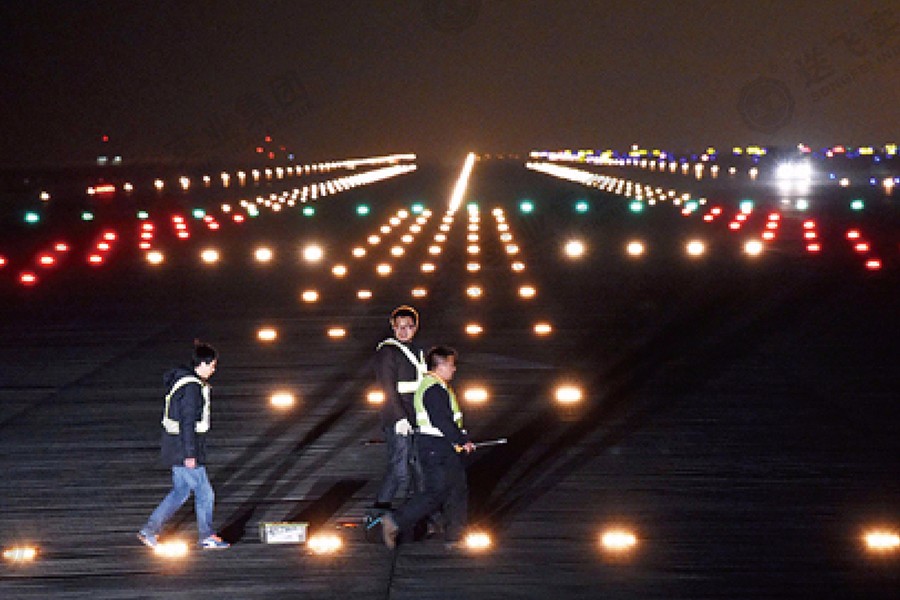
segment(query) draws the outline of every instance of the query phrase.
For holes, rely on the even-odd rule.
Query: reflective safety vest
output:
[[[398,348],[416,368],[416,380],[412,381],[397,381],[397,391],[401,394],[410,394],[415,393],[418,388],[427,369],[423,352],[420,350],[417,357],[410,348],[392,337],[383,341],[377,346],[376,350],[380,350],[384,345],[391,345]]]
[[[461,430],[463,424],[461,411],[453,389],[437,376],[431,373],[427,373],[415,393],[413,402],[416,418],[416,423],[419,433],[440,437],[444,437],[444,434],[438,428],[433,426],[431,422],[427,411],[424,405],[424,396],[426,391],[434,385],[439,385],[447,391],[454,422]]]
[[[169,393],[165,398],[165,407],[162,420],[162,425],[168,434],[177,435],[180,433],[180,422],[169,417],[170,402],[175,393],[182,387],[188,384],[195,383],[201,385],[201,394],[204,400],[203,404],[201,420],[195,423],[195,432],[200,433],[204,433],[208,432],[210,425],[210,387],[198,378],[193,376],[186,376],[176,381]]]

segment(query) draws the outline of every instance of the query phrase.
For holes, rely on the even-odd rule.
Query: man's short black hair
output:
[[[217,360],[218,352],[211,345],[195,340],[194,343],[194,350],[191,363],[192,367],[196,367],[202,364],[207,364]]]
[[[428,370],[432,370],[440,363],[446,362],[451,356],[455,361],[458,357],[458,353],[454,348],[447,346],[436,346],[429,349],[426,355],[426,362]]]
[[[398,317],[411,317],[415,325],[418,325],[419,319],[418,312],[413,307],[406,305],[401,305],[393,310],[391,313],[390,318],[392,325]]]

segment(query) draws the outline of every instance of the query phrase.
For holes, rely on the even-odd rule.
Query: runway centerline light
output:
[[[582,390],[577,386],[569,384],[565,384],[556,388],[555,393],[555,397],[556,401],[562,404],[572,404],[580,402],[583,398]]]
[[[366,400],[369,404],[378,405],[382,404],[385,400],[385,396],[383,391],[378,389],[374,389],[368,391],[366,395]]]
[[[157,544],[154,548],[154,554],[162,558],[171,559],[178,559],[186,557],[188,554],[188,545],[185,541],[179,540],[173,540],[171,541],[164,542]]]
[[[275,392],[270,398],[270,403],[273,407],[281,409],[293,407],[295,400],[293,393],[288,392]]]
[[[15,563],[23,563],[32,562],[36,559],[37,553],[37,548],[30,546],[16,546],[4,550],[3,555],[4,560]]]
[[[548,323],[544,322],[540,322],[535,324],[533,329],[535,334],[540,336],[544,336],[548,335],[552,333],[552,326]]]
[[[273,341],[277,339],[277,333],[276,329],[269,327],[265,327],[258,330],[257,335],[258,340],[265,342],[269,342]]]
[[[320,533],[312,536],[307,542],[307,546],[312,553],[319,555],[335,554],[342,546],[342,541],[340,537],[332,533]]]
[[[465,331],[468,335],[473,336],[477,336],[483,333],[483,328],[480,324],[474,323],[470,323],[465,326]]]
[[[629,551],[635,547],[637,543],[637,538],[635,534],[630,531],[623,529],[609,529],[604,532],[601,537],[601,544],[604,550],[611,552],[625,552]]]
[[[582,241],[578,240],[569,240],[564,247],[564,251],[567,256],[571,258],[579,258],[585,254],[585,245]]]
[[[209,264],[213,264],[219,261],[220,257],[219,252],[215,249],[205,249],[201,251],[201,260],[205,263]]]
[[[469,533],[465,536],[464,540],[466,548],[473,551],[484,551],[490,548],[492,544],[491,536],[485,532],[478,531]]]
[[[305,290],[301,293],[301,300],[306,303],[313,303],[317,302],[319,298],[319,293],[313,289],[309,289]]]
[[[691,256],[696,257],[702,256],[705,252],[706,248],[705,244],[699,240],[690,240],[686,245],[686,249],[687,253]]]
[[[326,333],[329,338],[334,339],[341,339],[346,337],[347,333],[346,328],[338,326],[334,326],[327,329]]]
[[[157,250],[153,250],[146,253],[146,259],[149,264],[154,265],[158,265],[163,263],[165,259],[163,253]]]
[[[274,256],[274,252],[270,248],[266,247],[260,247],[255,250],[254,254],[255,258],[258,262],[265,263],[270,262]]]
[[[872,552],[883,553],[892,553],[900,551],[900,536],[896,531],[878,530],[873,530],[868,532],[864,536],[864,542],[868,550]]]
[[[312,263],[316,263],[321,261],[324,257],[324,251],[321,246],[313,244],[306,246],[303,250],[303,257],[305,261]]]

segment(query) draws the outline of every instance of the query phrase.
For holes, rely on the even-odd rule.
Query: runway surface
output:
[[[898,528],[900,438],[897,434],[898,252],[896,201],[873,201],[873,218],[824,208],[817,227],[825,248],[819,253],[805,252],[804,223],[813,214],[780,210],[778,236],[758,257],[743,252],[748,228],[758,237],[775,206],[760,194],[745,229],[737,233],[726,225],[755,187],[719,185],[693,216],[664,201],[634,213],[623,196],[527,171],[521,161],[481,161],[475,167],[460,209],[445,220],[457,170],[427,166],[390,180],[317,199],[314,215],[303,215],[298,204],[235,224],[218,206],[249,195],[232,188],[172,195],[143,221],[133,216],[140,202],[118,198],[95,206],[95,221],[80,221],[75,200],[43,233],[15,228],[0,249],[23,264],[62,234],[72,250],[34,286],[20,286],[14,261],[0,273],[0,546],[31,544],[39,549],[34,563],[0,563],[0,597],[5,598],[434,598],[889,598],[898,590],[898,554],[868,552],[861,538],[872,527]],[[455,389],[484,388],[488,399],[462,402],[472,439],[508,438],[509,444],[477,451],[469,470],[471,525],[492,535],[490,549],[448,554],[440,538],[405,544],[395,552],[365,539],[361,523],[384,466],[376,406],[366,401],[375,381],[369,363],[394,305],[413,303],[423,316],[419,342],[452,344],[461,354]],[[181,561],[160,558],[138,543],[134,534],[169,488],[168,472],[157,464],[163,371],[188,360],[195,337],[217,346],[221,355],[214,380],[209,472],[217,495],[215,522],[233,548],[219,553],[192,548]],[[335,532],[343,542],[338,553],[317,556],[305,546],[261,544],[259,522],[308,521],[312,532]],[[845,238],[845,227],[859,227],[885,262],[871,271]],[[613,525],[633,531],[638,543],[627,552],[609,553],[599,540]],[[152,266],[137,246],[141,223],[153,222],[163,263]],[[107,226],[116,231],[115,248],[95,267],[84,261]],[[195,540],[193,512],[186,505],[165,534]],[[565,405],[554,398],[558,384],[579,385],[582,399]],[[199,202],[222,225],[217,230],[190,214]],[[171,214],[183,214],[192,237],[177,240]],[[293,407],[276,409],[269,398],[277,391],[293,393]],[[714,199],[724,208],[722,220],[703,221]],[[702,238],[704,255],[689,256],[685,244]],[[317,263],[303,259],[311,243],[325,254]],[[570,241],[583,243],[582,256],[565,254]],[[215,264],[201,261],[203,249],[219,251]],[[645,253],[632,257],[625,248],[641,240]],[[257,259],[262,246],[273,252],[269,263]],[[264,327],[275,331],[275,340],[260,340]]]

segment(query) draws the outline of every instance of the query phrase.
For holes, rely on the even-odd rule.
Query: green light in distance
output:
[[[529,200],[524,200],[519,203],[519,211],[525,214],[529,214],[533,212],[535,207],[533,202]]]
[[[37,212],[31,211],[27,211],[24,216],[24,220],[26,223],[33,224],[40,222],[40,216]]]
[[[304,206],[302,210],[302,214],[307,217],[311,217],[315,215],[315,208],[307,205],[308,206]]]
[[[858,198],[851,201],[850,208],[855,211],[860,211],[864,209],[865,205],[864,201]]]
[[[370,214],[370,207],[365,204],[359,204],[356,208],[356,214],[359,216],[365,216]]]
[[[634,199],[629,205],[629,210],[634,213],[638,213],[642,212],[644,208],[644,204],[640,201]]]
[[[588,212],[590,206],[587,200],[579,200],[574,204],[574,209],[577,213],[582,214]]]
[[[424,205],[421,203],[414,203],[411,207],[411,209],[412,213],[417,214],[421,214],[424,210]]]
[[[149,218],[149,214],[146,210],[142,210],[137,212],[137,218],[141,220],[145,220]]]
[[[81,214],[81,220],[86,222],[93,221],[94,217],[93,213],[89,211],[83,211]]]
[[[195,219],[202,219],[206,216],[206,212],[204,209],[200,208],[197,208],[193,209],[192,214]]]

